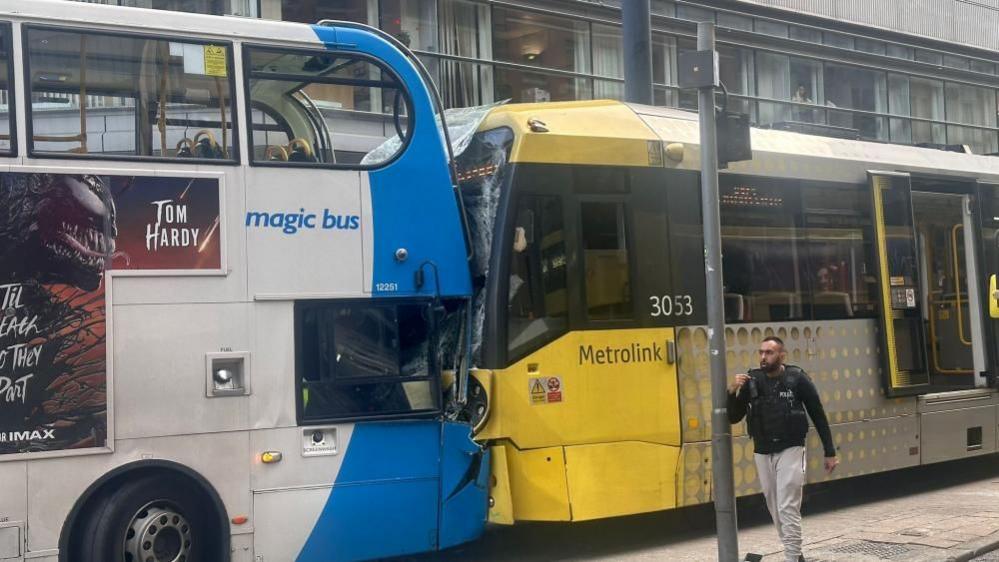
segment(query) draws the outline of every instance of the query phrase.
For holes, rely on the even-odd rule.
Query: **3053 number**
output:
[[[667,316],[689,316],[693,314],[693,303],[691,295],[663,295],[661,296],[650,296],[649,298],[651,309],[650,316],[654,317]]]

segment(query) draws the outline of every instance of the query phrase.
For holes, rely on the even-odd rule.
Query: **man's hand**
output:
[[[729,385],[728,390],[729,394],[737,394],[744,384],[748,382],[750,378],[747,374],[740,373],[735,375],[734,381]]]
[[[824,457],[824,467],[827,473],[827,474],[831,474],[836,466],[839,464],[839,458],[834,456],[835,457]]]

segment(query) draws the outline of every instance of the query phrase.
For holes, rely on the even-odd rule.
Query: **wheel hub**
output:
[[[125,562],[189,562],[192,547],[191,526],[184,516],[175,509],[166,505],[158,505],[153,503],[138,511],[131,521],[126,534],[124,545]]]

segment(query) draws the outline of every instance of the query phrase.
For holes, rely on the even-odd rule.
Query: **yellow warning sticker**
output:
[[[531,378],[529,387],[530,391],[531,404],[541,404],[546,403],[546,392],[544,384],[540,378]]]
[[[208,45],[204,45],[204,67],[206,75],[211,76],[223,77],[227,76],[227,54],[226,47],[222,46]]]
[[[549,377],[529,378],[529,389],[530,399],[532,404],[547,404],[561,402],[563,401],[562,390],[562,382],[560,377],[554,376]]]

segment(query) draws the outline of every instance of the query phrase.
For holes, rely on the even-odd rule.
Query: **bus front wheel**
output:
[[[117,488],[106,491],[84,521],[79,560],[83,562],[208,562],[209,545],[213,540],[211,511],[202,497],[183,479],[169,474],[154,474],[127,481]]]

